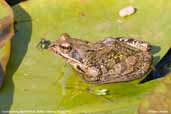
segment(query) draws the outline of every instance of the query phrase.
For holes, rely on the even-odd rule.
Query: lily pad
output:
[[[163,57],[170,47],[171,41],[170,24],[171,16],[169,16],[171,9],[171,5],[169,0],[165,1],[159,0],[156,4],[156,0],[147,0],[141,1],[127,0],[123,1],[117,0],[107,0],[109,1],[101,0],[75,0],[66,1],[52,0],[29,0],[13,7],[15,13],[16,29],[16,34],[12,42],[12,52],[7,69],[7,78],[5,86],[0,93],[0,109],[7,110],[11,109],[11,111],[18,110],[37,111],[35,112],[41,111],[45,113],[49,111],[56,113],[72,114],[93,113],[103,114],[107,113],[118,114],[134,114],[138,113],[138,106],[142,98],[153,88],[156,83],[156,80],[142,84],[138,84],[139,80],[123,83],[114,83],[102,85],[98,85],[88,84],[82,80],[77,72],[76,72],[59,57],[56,57],[51,53],[47,51],[43,51],[36,48],[37,43],[41,40],[42,37],[53,41],[57,39],[61,33],[68,32],[71,36],[94,42],[101,40],[109,36],[120,36],[131,37],[149,42],[153,45],[152,52],[154,56],[154,64],[157,64],[162,57]],[[125,18],[120,17],[118,13],[121,8],[128,6],[129,4],[137,8],[137,12],[134,14]],[[109,92],[104,95],[100,95],[96,92],[99,90],[106,90]]]
[[[139,114],[144,114],[161,113],[166,113],[170,114],[171,112],[171,94],[170,90],[171,86],[171,75],[170,73],[162,79],[161,80],[157,80],[159,84],[157,86],[149,95],[145,97],[141,103],[139,109]]]

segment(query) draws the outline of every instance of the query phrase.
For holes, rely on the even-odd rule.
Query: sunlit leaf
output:
[[[139,80],[123,83],[115,83],[103,85],[96,85],[88,84],[82,80],[77,72],[76,72],[59,57],[55,57],[52,53],[35,48],[37,44],[41,39],[42,37],[52,41],[56,40],[60,34],[65,32],[69,33],[72,37],[76,37],[81,39],[88,40],[93,42],[101,40],[109,36],[120,36],[131,37],[149,42],[153,45],[152,52],[154,56],[154,65],[163,57],[170,47],[171,41],[171,25],[169,24],[171,19],[170,13],[171,9],[171,2],[168,0],[157,0],[157,4],[155,0],[145,0],[141,1],[127,0],[122,1],[118,0],[72,0],[68,1],[56,0],[29,0],[13,7],[15,13],[16,27],[16,34],[12,42],[12,52],[7,70],[8,70],[7,75],[8,79],[4,88],[0,93],[0,107],[5,110],[11,109],[12,110],[33,110],[54,111],[59,114],[64,113],[78,114],[87,113],[96,113],[100,114],[108,112],[114,114],[137,114],[138,105],[143,97],[156,85],[155,80],[142,84],[138,84]],[[134,14],[125,18],[120,17],[118,13],[121,8],[128,6],[129,4],[137,8],[137,12]],[[97,90],[102,90],[107,89],[110,94],[102,95],[97,94]]]
[[[170,73],[162,79],[160,80],[158,80],[158,84],[152,92],[146,97],[143,100],[140,105],[139,109],[139,113],[141,114],[145,114],[160,113],[169,113],[167,114],[171,113],[171,101],[170,103],[171,99],[171,94],[170,90],[171,86],[171,75]]]

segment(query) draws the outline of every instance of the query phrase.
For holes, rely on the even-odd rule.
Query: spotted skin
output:
[[[129,81],[140,78],[150,71],[152,64],[152,55],[150,52],[150,45],[147,43],[143,41],[136,40],[132,38],[125,38],[121,37],[113,38],[107,38],[102,41],[99,41],[94,43],[87,41],[82,40],[80,39],[72,38],[67,34],[63,34],[59,39],[49,45],[48,44],[48,49],[54,53],[55,55],[59,55],[66,60],[69,64],[73,66],[73,68],[81,74],[80,77],[81,77],[87,82],[91,83],[100,84],[116,82],[122,82]]]
[[[134,38],[126,38],[122,37],[114,38],[110,37],[110,38],[105,39],[103,42],[107,43],[115,41],[118,41],[123,42],[129,45],[144,51],[147,51],[151,50],[151,44],[150,46],[147,42],[133,39]]]

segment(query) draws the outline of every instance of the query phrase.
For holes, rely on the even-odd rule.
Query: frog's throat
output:
[[[65,59],[67,63],[68,63],[74,67],[77,71],[81,73],[86,72],[84,70],[82,71],[81,72],[78,68],[78,66],[80,66],[85,69],[88,68],[79,61],[70,57],[67,55],[60,53],[57,54],[59,55]]]

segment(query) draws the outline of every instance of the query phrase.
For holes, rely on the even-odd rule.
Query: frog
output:
[[[84,80],[89,83],[100,84],[112,83],[117,82],[126,82],[141,78],[147,74],[151,71],[153,64],[152,66],[153,57],[150,51],[152,46],[148,43],[144,41],[136,40],[135,38],[119,37],[107,37],[102,40],[95,42],[91,42],[87,40],[83,40],[80,38],[75,38],[71,37],[68,33],[62,33],[56,41],[52,42],[48,40],[44,39],[41,40],[39,44],[42,47],[44,47],[50,51],[56,56],[60,56],[69,64],[80,74],[79,76]]]

